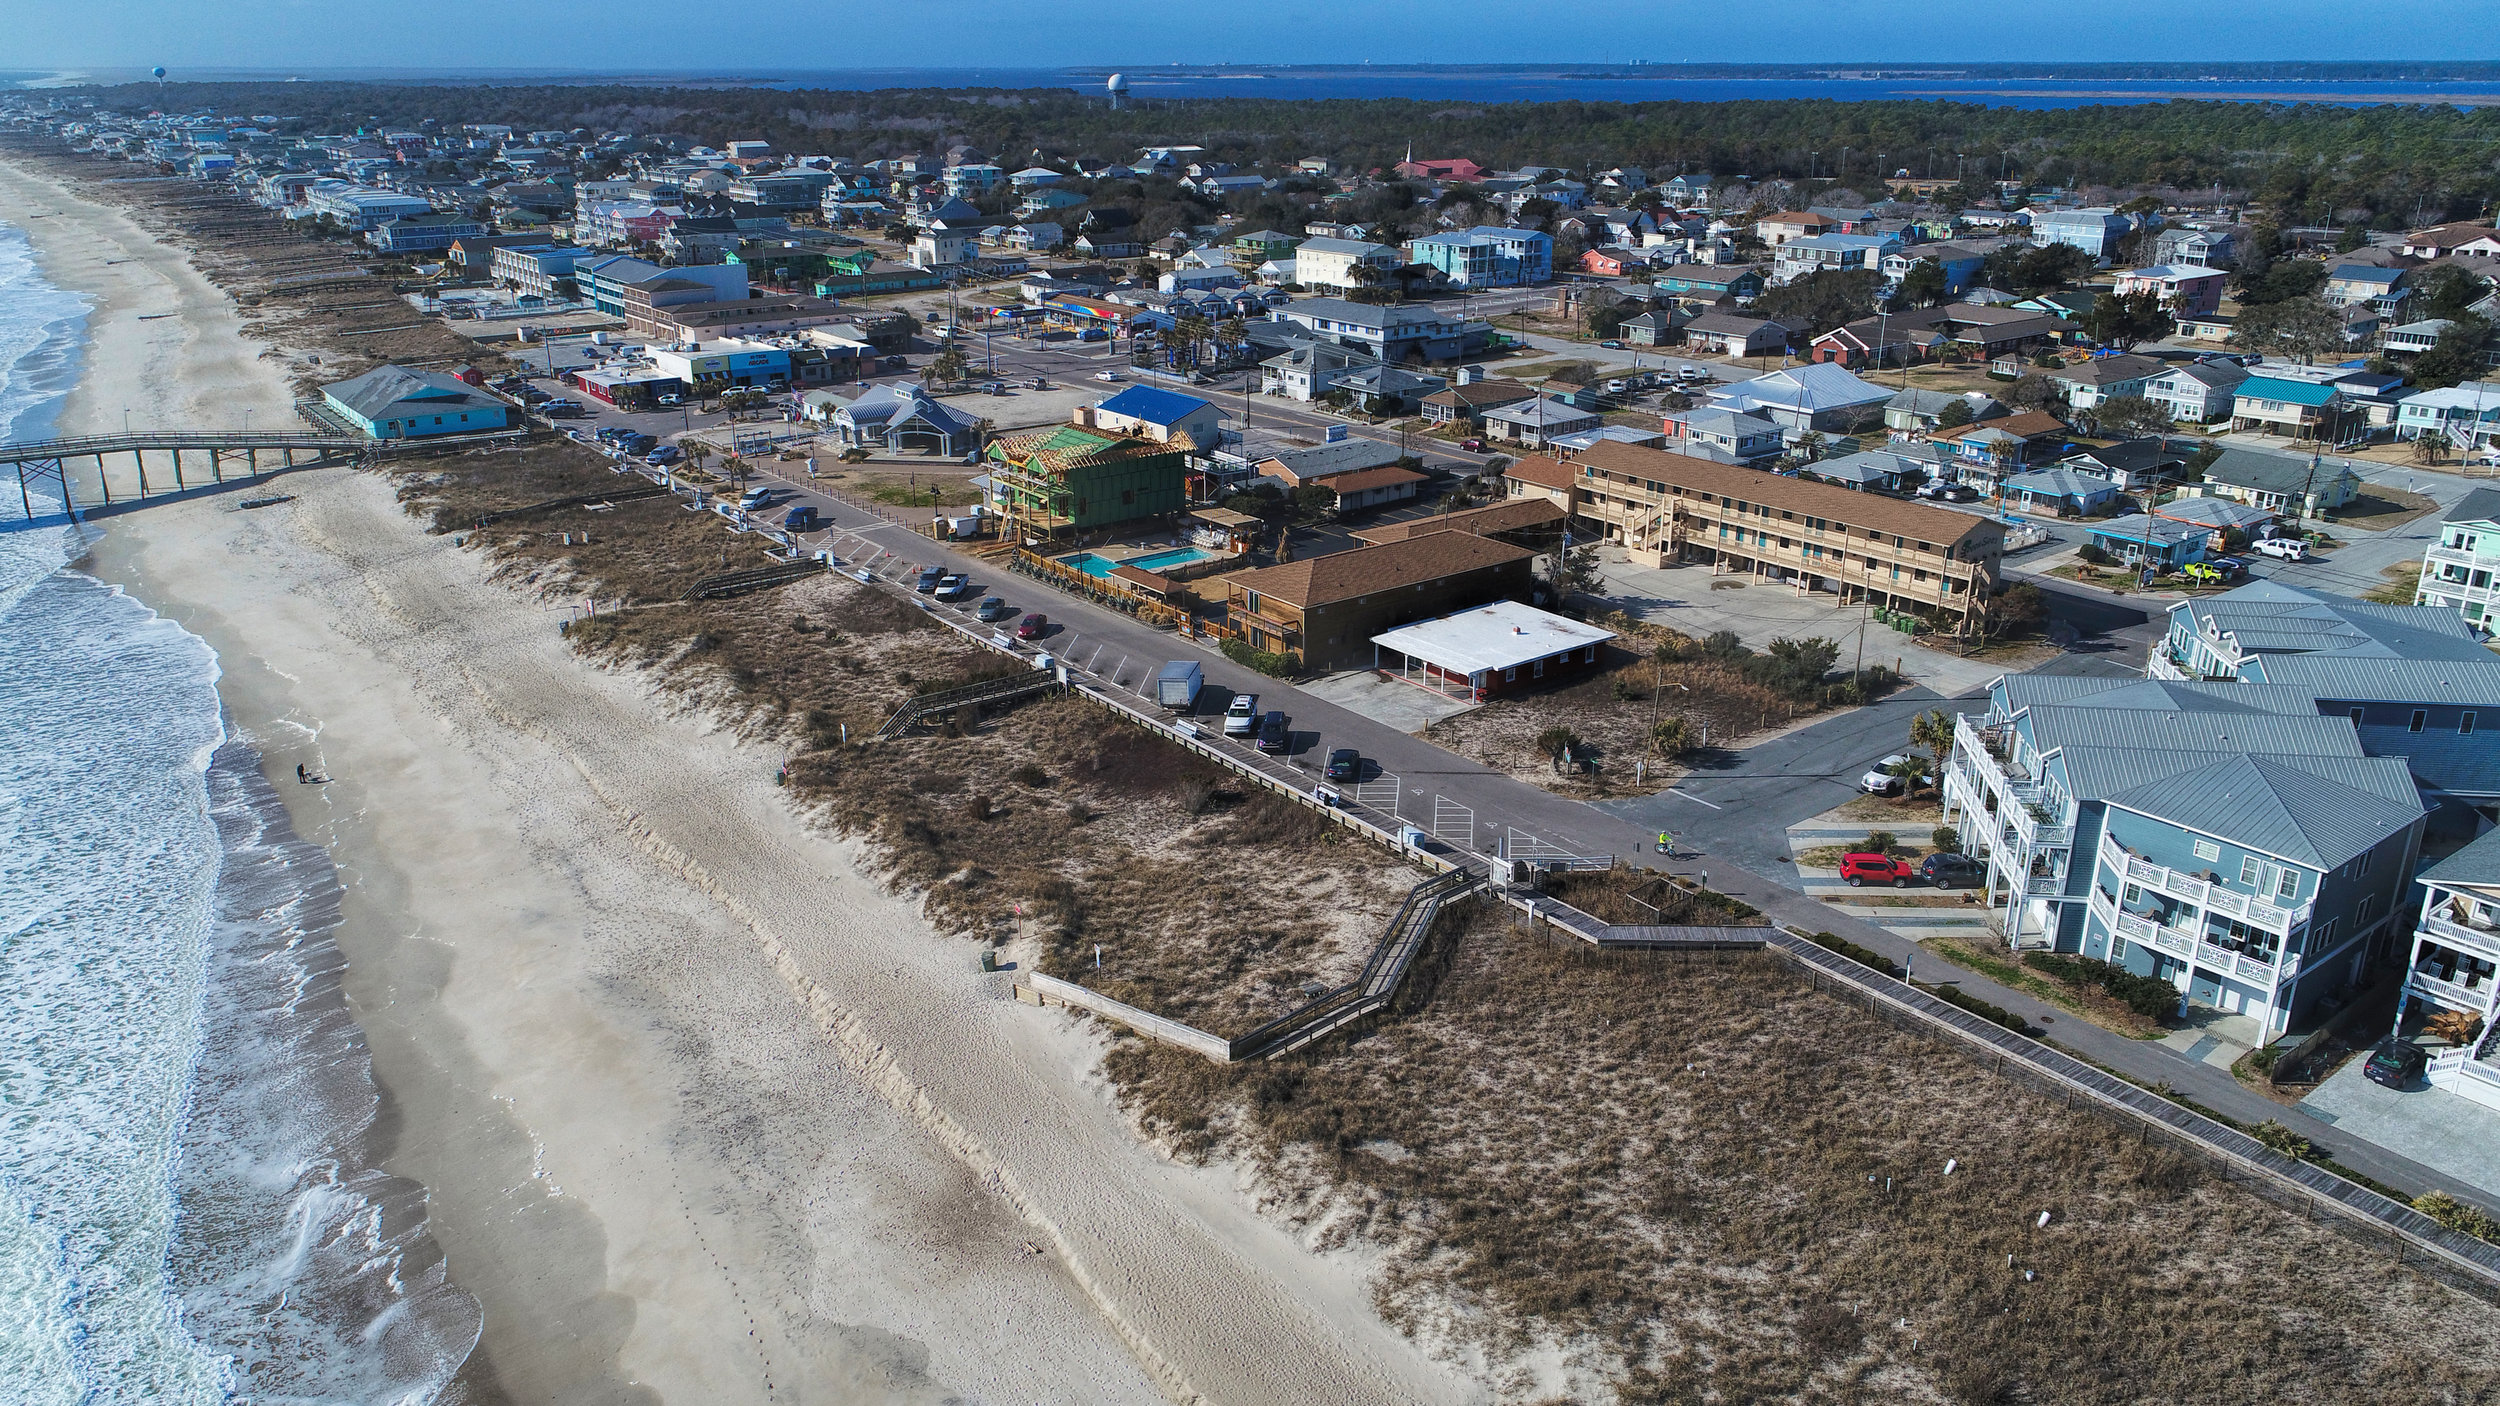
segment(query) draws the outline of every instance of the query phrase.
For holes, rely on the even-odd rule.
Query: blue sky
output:
[[[2335,0],[2101,0],[2056,7],[2022,0],[1752,0],[1741,6],[1685,0],[1550,0],[1529,7],[1495,0],[1268,0],[1256,6],[1184,0],[962,0],[855,9],[812,1],[722,6],[628,0],[432,0],[405,8],[326,0],[12,0],[0,67],[338,68],[521,67],[650,70],[1159,63],[1675,61],[2252,60],[2279,58],[2500,58],[2492,0],[2426,0],[2394,10]]]

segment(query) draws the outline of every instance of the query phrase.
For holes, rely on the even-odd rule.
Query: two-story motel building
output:
[[[1986,517],[1627,444],[1603,441],[1567,459],[1525,457],[1503,470],[1509,494],[1551,498],[1644,565],[1661,566],[1678,561],[1709,562],[1714,575],[1733,572],[1790,583],[1800,591],[1830,593],[1838,603],[1869,602],[1926,616],[1957,630],[1978,618],[1999,588],[2004,525]]]

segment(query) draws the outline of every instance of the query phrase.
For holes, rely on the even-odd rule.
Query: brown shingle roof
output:
[[[2070,428],[2051,413],[2031,410],[1973,425],[1937,436],[1950,441],[1984,429],[2023,439],[2070,433]]]
[[[1545,497],[1514,499],[1485,507],[1429,516],[1356,531],[1350,535],[1373,545],[1406,540],[1435,532],[1458,531],[1484,536],[1560,523],[1566,515],[1562,506]]]
[[[1468,533],[1436,532],[1398,542],[1385,543],[1229,575],[1227,583],[1306,609],[1532,558],[1534,551]]]
[[[1725,498],[1828,519],[1857,529],[1869,529],[1939,546],[1957,543],[1984,528],[2002,533],[2001,525],[1973,515],[1884,496],[1606,440],[1581,453],[1578,463],[1646,482],[1661,482],[1694,493]]]
[[[1392,465],[1328,476],[1312,481],[1318,486],[1325,487],[1341,496],[1404,483],[1423,482],[1427,475]]]
[[[1506,405],[1535,396],[1537,392],[1524,384],[1512,379],[1490,379],[1462,385],[1455,385],[1424,398],[1424,404],[1477,407]]]
[[[1514,478],[1546,488],[1567,489],[1574,487],[1577,476],[1572,468],[1548,456],[1527,456],[1516,460],[1502,470],[1504,478]]]

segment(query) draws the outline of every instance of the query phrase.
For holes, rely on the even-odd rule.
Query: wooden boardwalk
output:
[[[1017,985],[1018,998],[1038,1005],[1059,1004],[1084,1009],[1146,1037],[1191,1050],[1219,1064],[1284,1057],[1373,1014],[1389,1004],[1423,946],[1443,906],[1484,883],[1483,875],[1457,868],[1415,885],[1393,917],[1358,976],[1237,1038],[1228,1039],[1140,1009],[1072,982],[1036,973]]]

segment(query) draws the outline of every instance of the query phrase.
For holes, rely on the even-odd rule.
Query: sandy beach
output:
[[[1013,1002],[1007,975],[981,974],[972,945],[932,931],[911,900],[862,877],[856,852],[797,823],[771,783],[779,759],[664,705],[637,679],[588,669],[559,640],[561,612],[486,582],[478,559],[416,527],[380,476],[324,468],[278,481],[293,502],[246,512],[219,493],[103,518],[88,568],[205,638],[219,653],[230,726],[257,746],[301,833],[329,848],[346,884],[347,989],[386,1094],[382,1165],[423,1182],[454,1279],[485,1306],[485,1337],[458,1387],[467,1402],[1459,1401],[1481,1390],[1379,1321],[1355,1257],[1317,1254],[1258,1211],[1232,1169],[1183,1167],[1140,1145],[1096,1072],[1097,1033]],[[41,175],[0,166],[0,208],[27,227],[51,280],[95,300],[85,380],[61,416],[66,433],[177,424],[223,427],[291,418],[282,362],[251,341],[229,298],[136,222]],[[331,783],[297,786],[298,763]]]

